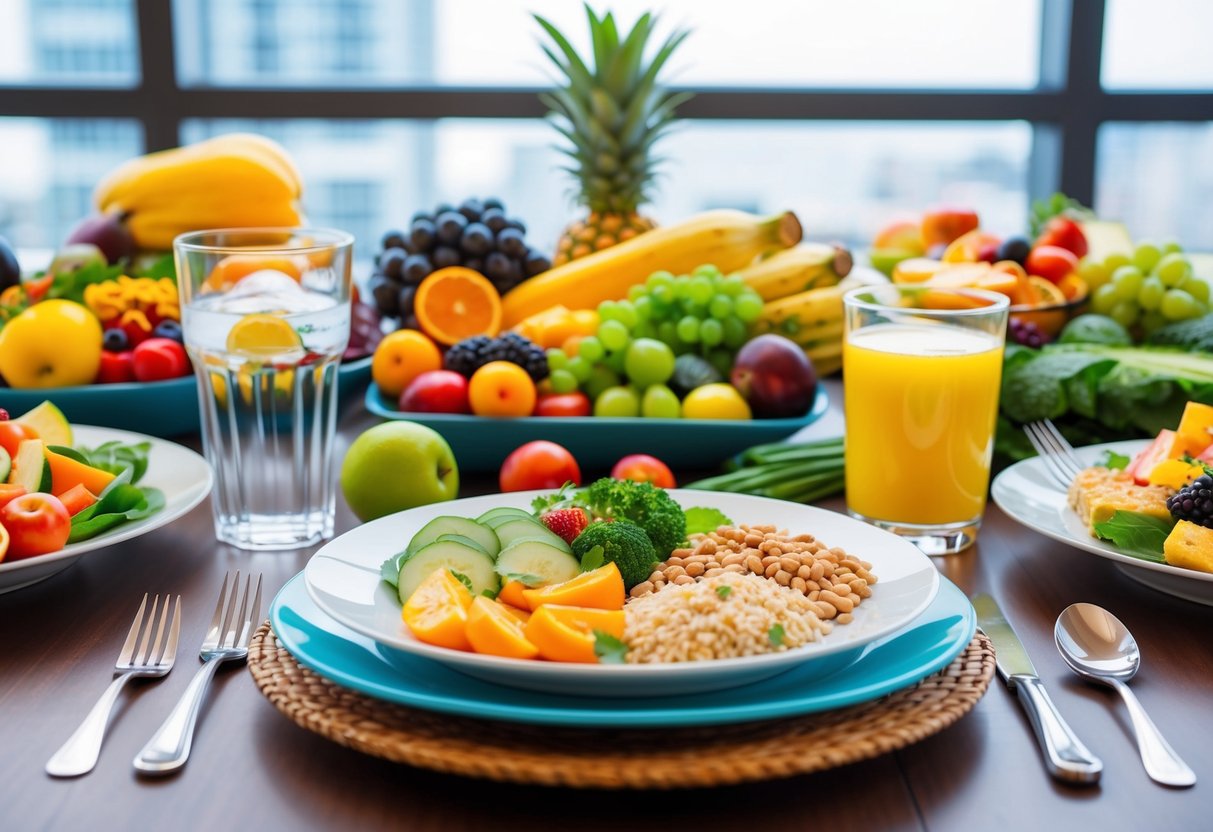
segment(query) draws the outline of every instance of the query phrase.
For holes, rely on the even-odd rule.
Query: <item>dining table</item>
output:
[[[189,762],[173,776],[150,777],[134,771],[132,760],[181,695],[198,665],[197,653],[225,572],[262,573],[267,600],[303,568],[314,551],[242,552],[216,541],[209,500],[160,530],[88,554],[69,568],[40,583],[0,596],[0,830],[293,830],[308,829],[477,830],[813,830],[1201,830],[1213,824],[1213,608],[1159,593],[1131,579],[1112,563],[1023,528],[990,503],[976,545],[963,553],[933,559],[938,570],[967,594],[992,594],[1017,632],[1060,712],[1105,765],[1097,785],[1069,785],[1049,777],[1028,719],[1013,693],[996,676],[970,713],[940,732],[892,753],[813,774],[732,786],[698,787],[695,768],[687,767],[683,790],[601,791],[518,785],[444,775],[364,755],[296,726],[263,697],[246,667],[236,662],[220,669],[203,709]],[[1142,768],[1126,711],[1114,691],[1082,681],[1066,667],[1054,644],[1054,622],[1069,603],[1098,603],[1123,620],[1141,645],[1142,667],[1131,686],[1162,732],[1198,776],[1193,788],[1175,789],[1154,784]],[[111,720],[99,761],[92,773],[72,779],[53,779],[43,768],[105,688],[133,613],[144,593],[181,594],[183,615],[176,669],[163,680],[129,684]],[[338,460],[355,437],[378,421],[355,398],[338,419]],[[805,439],[842,432],[841,385],[827,381],[832,409],[803,435]],[[496,473],[463,473],[461,497],[496,492]],[[338,497],[337,532],[359,523]],[[846,510],[841,496],[819,502],[827,510]],[[677,471],[680,483],[707,472]],[[197,435],[176,439],[198,450]]]

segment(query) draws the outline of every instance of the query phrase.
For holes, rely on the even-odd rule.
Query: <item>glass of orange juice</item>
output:
[[[960,552],[975,541],[986,502],[998,405],[1009,300],[1004,294],[972,289],[939,289],[916,286],[883,285],[856,288],[845,296],[844,377],[846,498],[850,514],[910,539],[930,556]]]

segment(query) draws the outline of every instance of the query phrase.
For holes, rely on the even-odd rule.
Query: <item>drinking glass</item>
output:
[[[222,229],[184,234],[174,240],[185,346],[194,363],[198,385],[203,447],[216,476],[212,503],[217,538],[238,548],[254,550],[294,549],[309,546],[333,535],[335,510],[333,458],[337,408],[338,365],[349,338],[352,235],[329,229]]]
[[[998,405],[1009,298],[989,291],[889,285],[854,289],[845,295],[844,376],[846,500],[850,514],[911,540],[930,556],[962,551],[975,541],[986,502]]]

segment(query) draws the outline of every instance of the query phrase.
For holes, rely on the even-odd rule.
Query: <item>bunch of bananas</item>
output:
[[[841,247],[818,243],[805,243],[773,255],[740,271],[747,284],[757,291],[766,302],[761,316],[755,324],[756,332],[781,334],[798,344],[813,363],[819,375],[829,375],[841,369],[843,328],[843,294],[856,286],[884,280],[883,276],[872,270],[853,271],[851,254]]]
[[[123,216],[140,250],[169,250],[176,235],[194,230],[239,227],[296,227],[304,220],[298,203],[302,193],[302,181],[292,159],[279,144],[261,135],[239,133],[222,135],[193,145],[147,154],[124,163],[101,180],[94,193],[95,204],[103,214],[114,213]]]

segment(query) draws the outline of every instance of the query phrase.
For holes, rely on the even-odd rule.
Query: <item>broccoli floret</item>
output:
[[[658,560],[656,548],[642,527],[626,520],[619,519],[612,522],[593,522],[573,541],[572,548],[574,555],[581,560],[595,547],[600,547],[604,561],[616,563],[627,589],[647,580]]]
[[[662,489],[651,484],[610,478],[602,478],[593,483],[582,495],[582,504],[595,518],[628,520],[642,528],[650,538],[661,560],[686,540],[686,517],[681,507]]]

